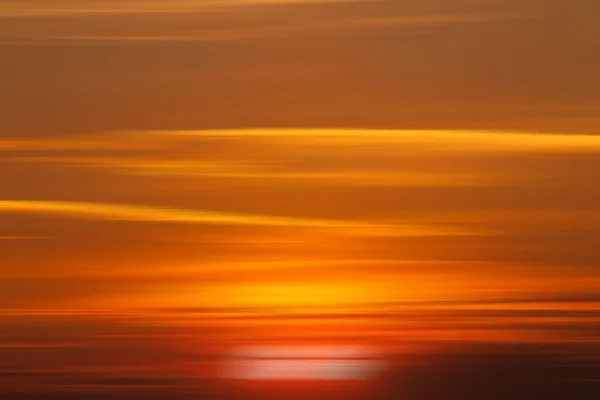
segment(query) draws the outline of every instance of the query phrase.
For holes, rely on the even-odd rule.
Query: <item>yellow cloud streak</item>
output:
[[[522,230],[535,225],[539,226],[548,225],[561,226],[567,223],[579,226],[597,226],[600,222],[600,211],[593,210],[561,209],[487,209],[485,210],[442,212],[431,212],[420,214],[411,213],[411,215],[406,217],[406,221],[418,221],[422,223],[433,223],[450,224],[461,223],[469,225],[485,223],[486,224],[515,224]]]
[[[51,239],[52,237],[32,236],[0,236],[0,240],[34,240]]]
[[[80,34],[47,36],[14,35],[8,42],[14,44],[44,44],[78,42],[97,43],[131,42],[138,43],[183,42],[206,42],[259,40],[273,38],[279,38],[283,35],[290,36],[302,36],[329,31],[390,28],[395,27],[406,27],[479,22],[520,19],[524,16],[500,15],[476,15],[433,15],[401,17],[329,19],[313,21],[300,20],[299,22],[289,20],[282,24],[278,23],[246,28],[208,29],[195,34],[183,35],[176,33],[161,35],[133,34],[109,35],[101,32],[97,34]]]
[[[600,151],[600,136],[594,135],[577,135],[534,133],[528,132],[476,131],[436,130],[381,130],[359,129],[247,129],[245,130],[168,131],[152,131],[157,135],[177,136],[191,138],[260,138],[282,140],[312,144],[377,144],[430,145],[443,145],[446,150],[456,150],[456,147],[446,147],[454,145],[463,150],[514,151],[570,151],[593,152]]]
[[[261,181],[276,181],[280,183],[288,181],[292,183],[304,182],[313,183],[341,184],[355,186],[444,186],[471,185],[496,185],[515,180],[496,176],[472,173],[427,172],[368,170],[341,169],[332,171],[322,170],[295,172],[290,172],[283,169],[272,169],[267,166],[232,162],[212,161],[158,159],[148,159],[116,157],[28,157],[8,159],[10,161],[47,163],[71,166],[103,169],[122,174],[148,176],[179,176],[236,179],[249,179]]]
[[[372,223],[361,221],[350,221],[304,218],[228,213],[200,210],[193,210],[117,204],[74,202],[46,201],[0,200],[0,211],[65,215],[88,219],[182,223],[194,223],[232,225],[311,228],[318,228],[329,229],[341,233],[368,235],[417,236],[464,235],[473,233],[455,229],[435,226],[413,225],[391,225]]]
[[[204,0],[200,1],[180,0],[166,0],[159,2],[141,2],[137,0],[120,0],[116,2],[91,1],[87,2],[77,2],[76,6],[71,2],[49,1],[37,1],[31,4],[24,2],[18,2],[18,6],[7,4],[0,4],[0,17],[26,17],[49,16],[62,16],[126,14],[169,13],[204,11],[216,11],[233,7],[242,7],[266,5],[280,5],[320,3],[338,3],[361,2],[366,0]]]
[[[406,148],[417,147],[433,152],[482,151],[522,151],[559,152],[563,151],[594,152],[600,151],[600,135],[566,134],[555,134],[524,132],[439,130],[401,130],[345,129],[244,129],[224,130],[175,130],[153,131],[115,131],[93,136],[63,137],[54,139],[14,140],[0,141],[0,150],[72,150],[83,149],[154,149],[175,146],[184,140],[217,140],[262,139],[284,144],[327,145],[364,145],[368,144],[401,145]]]
[[[85,137],[74,138],[76,137],[49,139],[15,140],[0,140],[0,151],[40,151],[71,150],[147,150],[161,148],[165,144],[154,142],[145,142],[142,140],[136,140],[129,134],[120,133],[116,136],[109,133],[103,136]]]

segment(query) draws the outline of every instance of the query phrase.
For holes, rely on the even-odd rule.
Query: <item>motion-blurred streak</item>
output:
[[[396,236],[446,236],[480,234],[457,228],[453,228],[421,225],[389,225],[357,221],[327,220],[321,219],[282,217],[273,216],[225,213],[210,211],[166,208],[115,204],[25,200],[5,200],[0,202],[0,212],[33,213],[54,215],[64,215],[86,219],[137,221],[150,221],[174,223],[194,223],[224,225],[270,226],[275,227],[289,226],[303,228],[322,228],[349,234]]]

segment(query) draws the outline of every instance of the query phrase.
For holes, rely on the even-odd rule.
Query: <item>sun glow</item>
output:
[[[237,284],[223,287],[215,290],[215,294],[221,302],[227,303],[231,306],[301,308],[309,307],[327,307],[365,303],[373,297],[375,292],[368,285],[350,282],[307,282],[297,283],[289,282],[287,283],[271,283]]]
[[[358,346],[263,346],[261,347],[247,347],[234,351],[228,360],[224,360],[222,373],[224,378],[248,380],[359,380],[370,379],[384,366],[375,350]]]

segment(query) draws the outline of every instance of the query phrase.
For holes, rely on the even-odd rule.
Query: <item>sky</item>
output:
[[[597,238],[600,233],[600,71],[598,2],[590,0],[82,0],[0,1],[0,226],[0,393],[20,399],[52,394],[62,399],[110,393],[115,399],[172,390],[167,397],[207,390],[213,363],[223,349],[251,343],[375,343],[401,367],[391,382],[410,375],[407,365],[427,365],[414,382],[429,382],[438,362],[445,365],[440,393],[414,391],[412,399],[439,399],[446,393],[465,394],[446,371],[471,371],[474,355],[487,355],[486,370],[494,380],[511,372],[528,353],[529,373],[548,365],[589,368],[563,371],[551,382],[579,382],[559,389],[583,399],[600,381],[600,255]],[[407,395],[408,389],[380,383],[381,399]],[[534,377],[514,385],[515,394],[533,386]],[[480,398],[519,398],[497,390]]]

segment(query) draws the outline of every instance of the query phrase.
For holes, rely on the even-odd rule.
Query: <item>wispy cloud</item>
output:
[[[166,145],[166,141],[156,137],[147,137],[146,140],[142,140],[133,133],[121,132],[117,134],[109,133],[97,135],[70,137],[64,137],[49,139],[26,139],[24,140],[0,139],[0,152],[21,151],[52,151],[75,150],[145,150],[162,148]]]
[[[296,171],[284,165],[274,165],[270,163],[254,164],[237,161],[202,160],[187,158],[98,157],[19,157],[6,159],[7,162],[20,162],[58,165],[79,168],[89,168],[105,170],[124,175],[167,177],[195,177],[249,181],[256,183],[298,184],[305,183],[313,185],[326,184],[370,187],[425,187],[448,186],[495,185],[515,182],[512,178],[472,172],[430,171],[403,171],[368,169],[362,169],[339,167],[335,169],[308,169]]]
[[[49,239],[52,237],[32,236],[0,236],[0,240],[38,240]]]
[[[595,152],[600,151],[600,135],[567,135],[524,132],[432,130],[391,130],[349,129],[248,129],[243,130],[183,131],[155,131],[156,135],[178,136],[190,138],[262,138],[272,140],[290,141],[308,144],[336,144],[340,145],[349,144],[361,145],[367,143],[375,144],[426,145],[433,149],[437,146],[443,146],[447,151],[461,149],[467,151],[536,151],[559,152],[564,151]]]
[[[47,16],[80,15],[133,14],[156,13],[206,11],[255,6],[266,5],[281,5],[331,3],[342,3],[363,2],[367,0],[124,0],[105,2],[107,1],[90,0],[75,2],[64,0],[53,1],[45,0],[24,1],[0,3],[0,16]]]
[[[354,233],[370,235],[419,236],[471,235],[471,232],[456,228],[420,225],[389,225],[359,221],[330,220],[322,219],[228,213],[211,211],[167,208],[116,204],[46,201],[6,200],[0,202],[0,211],[63,215],[85,219],[135,221],[149,221],[173,223],[184,223],[230,225],[237,225],[308,228],[321,228],[343,233]]]
[[[269,129],[183,130],[114,131],[90,136],[59,137],[52,139],[11,140],[0,140],[0,151],[40,150],[125,149],[162,149],[201,140],[216,141],[252,139],[254,141],[260,139],[267,143],[283,144],[287,143],[313,145],[350,145],[379,144],[403,146],[403,148],[420,147],[432,152],[442,150],[446,152],[467,151],[544,152],[600,152],[600,135],[566,134],[553,134],[530,132],[486,131],[367,129]],[[101,163],[118,163],[118,160],[105,158]]]
[[[200,8],[173,5],[165,8],[142,7],[107,9],[43,9],[20,10],[21,14],[0,13],[0,17],[11,22],[4,31],[0,43],[7,44],[62,44],[85,43],[89,44],[116,43],[217,42],[280,39],[284,37],[301,37],[325,34],[329,32],[383,29],[408,29],[422,27],[480,23],[497,21],[529,19],[533,16],[517,14],[460,12],[450,13],[402,13],[382,14],[374,13],[367,8],[363,14],[341,8],[334,12],[323,12],[313,7],[308,12],[303,8],[297,9],[298,5],[316,3],[320,0],[306,1],[215,2]],[[63,29],[57,16],[71,19],[77,23],[68,30]],[[292,7],[248,9],[259,4],[297,5]],[[186,28],[181,30],[181,21],[185,21]],[[157,29],[147,29],[155,24]],[[302,11],[295,14],[292,10]],[[37,22],[34,26],[30,20]],[[93,23],[85,22],[93,19]]]

